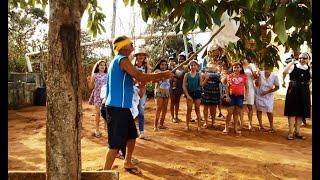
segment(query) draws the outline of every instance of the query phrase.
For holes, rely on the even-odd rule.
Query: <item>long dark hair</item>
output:
[[[163,59],[159,59],[161,60],[158,60],[158,62],[153,71],[158,70],[156,69],[160,70],[160,65],[163,61],[164,62],[167,64],[167,68],[165,69],[168,69],[168,64],[167,60]]]
[[[242,63],[238,62],[233,62],[231,66],[231,72],[233,72],[233,66],[239,65],[241,70],[240,69],[240,74],[245,74],[244,71],[244,69]]]

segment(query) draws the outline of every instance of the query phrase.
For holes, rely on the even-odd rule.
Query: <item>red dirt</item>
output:
[[[153,121],[155,114],[155,105],[153,100],[147,101],[145,114],[146,122],[145,126],[146,132],[153,140],[149,141],[137,139],[134,157],[142,161],[138,165],[142,170],[142,175],[136,176],[124,171],[122,166],[123,160],[116,159],[114,169],[120,171],[120,179],[236,179],[312,179],[312,120],[307,120],[311,127],[302,128],[302,132],[308,139],[288,141],[286,137],[288,128],[287,118],[283,116],[283,110],[284,104],[283,100],[277,99],[275,103],[274,119],[277,132],[273,134],[266,132],[250,132],[244,129],[241,137],[236,137],[231,130],[230,136],[221,134],[225,120],[217,120],[218,127],[214,129],[207,129],[198,135],[196,128],[196,123],[191,123],[191,132],[184,131],[185,121],[175,124],[171,122],[171,117],[168,110],[165,122],[168,129],[157,132],[152,132]],[[9,135],[8,142],[8,148],[9,170],[36,170],[45,171],[45,137],[46,107],[34,106],[16,110],[9,110],[8,115],[9,119],[8,124]],[[84,102],[83,107],[82,156],[82,170],[97,170],[101,168],[104,162],[106,147],[106,132],[100,139],[92,136],[94,125],[94,108]],[[186,106],[185,99],[181,98],[181,104],[180,118],[185,120]],[[263,113],[263,120],[265,127],[270,127],[267,118]],[[254,124],[256,129],[258,123],[254,112]],[[247,117],[245,117],[245,129],[247,126]],[[223,110],[225,116],[227,111]],[[103,129],[103,122],[100,129]]]

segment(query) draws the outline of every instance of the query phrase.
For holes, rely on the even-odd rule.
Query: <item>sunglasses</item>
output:
[[[309,59],[305,57],[301,57],[303,58],[298,58],[301,59]]]

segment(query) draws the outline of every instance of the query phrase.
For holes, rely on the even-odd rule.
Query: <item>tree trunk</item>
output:
[[[49,28],[49,58],[47,64],[48,73],[47,86],[47,114],[46,137],[46,157],[47,179],[58,180],[62,180],[81,179],[81,133],[82,107],[80,75],[81,71],[80,32],[80,24],[82,15],[87,5],[87,1],[71,0],[49,0],[50,7]]]

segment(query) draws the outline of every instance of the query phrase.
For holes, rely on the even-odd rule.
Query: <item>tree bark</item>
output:
[[[46,161],[47,179],[58,180],[81,179],[81,131],[82,109],[81,89],[80,74],[82,70],[81,66],[80,37],[80,24],[82,15],[87,5],[87,1],[71,0],[49,0],[50,7],[49,28],[49,56],[47,64],[48,73],[47,86],[47,114],[46,137]]]

